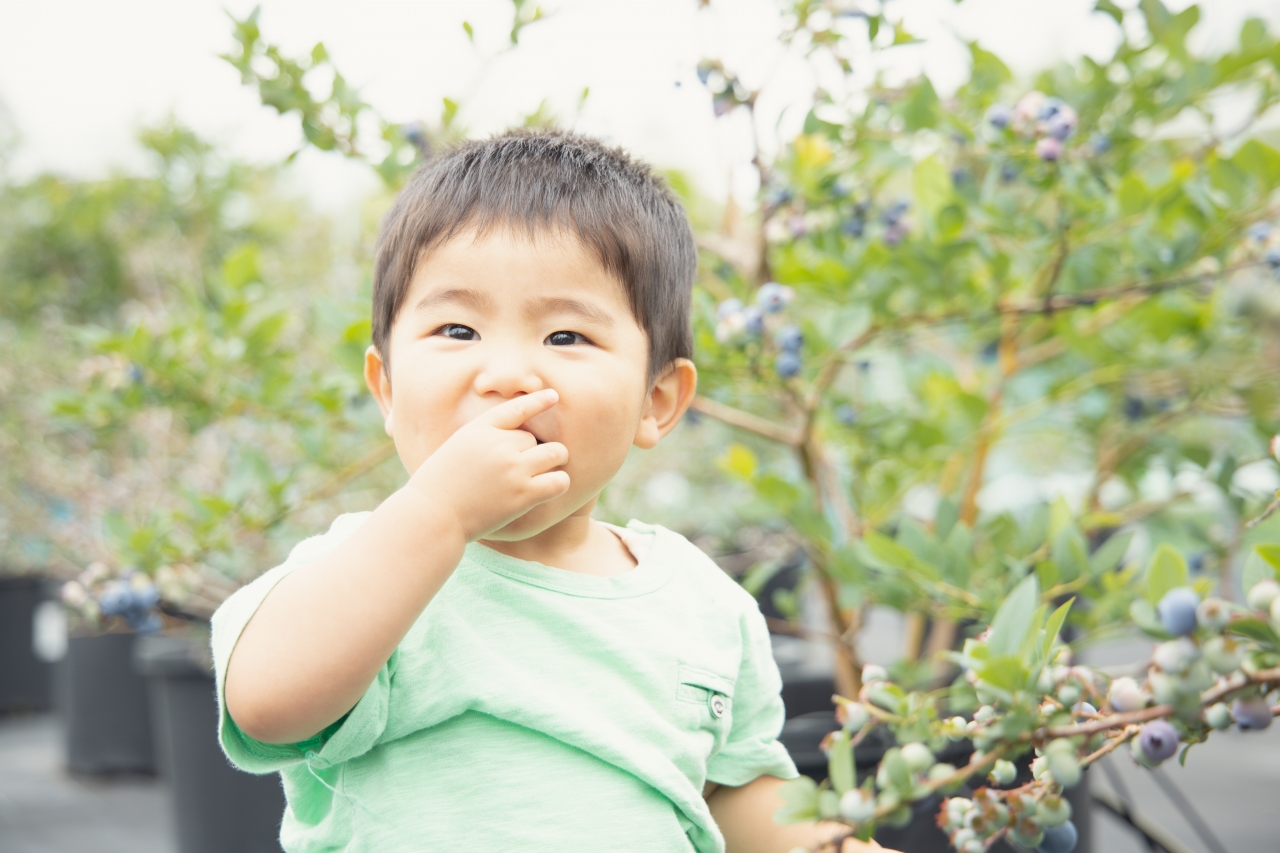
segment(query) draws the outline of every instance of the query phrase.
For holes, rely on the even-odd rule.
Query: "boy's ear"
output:
[[[642,449],[651,449],[677,425],[694,398],[697,384],[696,368],[690,359],[681,358],[675,360],[665,373],[657,380],[649,393],[646,408],[642,415],[633,443]]]
[[[392,410],[392,395],[391,384],[386,371],[384,362],[379,351],[376,346],[370,344],[365,355],[364,376],[367,387],[377,402],[383,417],[385,433],[393,439],[391,414]]]

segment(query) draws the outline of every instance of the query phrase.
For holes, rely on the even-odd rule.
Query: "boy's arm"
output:
[[[777,824],[773,815],[785,804],[777,790],[785,781],[777,777],[765,775],[739,787],[714,785],[706,796],[708,806],[726,841],[726,853],[787,853],[797,847],[813,850],[848,831],[848,827],[834,822],[809,822],[793,824]],[[840,853],[861,853],[865,851],[883,849],[873,841],[865,843],[851,838],[844,842]]]
[[[293,743],[307,739],[339,719],[358,702],[407,632],[457,566],[467,545],[568,489],[568,474],[555,468],[567,462],[567,449],[557,441],[541,444],[519,425],[555,404],[556,394],[550,389],[507,400],[459,429],[413,472],[407,485],[383,502],[346,541],[324,556],[283,578],[267,595],[242,632],[229,659],[225,684],[226,710],[246,736],[267,743]]]

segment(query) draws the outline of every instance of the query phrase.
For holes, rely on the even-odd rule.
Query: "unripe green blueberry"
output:
[[[868,820],[875,814],[875,802],[874,798],[861,789],[856,788],[847,791],[840,797],[838,807],[840,816],[847,822],[856,824]]]
[[[1038,805],[1036,812],[1037,819],[1043,826],[1048,827],[1058,826],[1069,820],[1072,814],[1071,803],[1059,795],[1049,794],[1044,797]]]
[[[957,825],[963,823],[964,817],[974,807],[972,801],[966,798],[960,797],[950,797],[945,801],[945,806],[949,822],[953,823]]]
[[[1246,600],[1249,607],[1256,610],[1268,610],[1276,598],[1280,596],[1280,583],[1272,579],[1265,579],[1255,584],[1248,592]]]
[[[1189,638],[1181,638],[1161,643],[1157,645],[1153,654],[1153,661],[1162,671],[1172,674],[1180,674],[1186,671],[1201,654],[1199,646]]]
[[[986,835],[990,830],[990,826],[987,818],[983,811],[975,809],[966,814],[964,821],[964,827],[970,829],[978,835]]]
[[[992,769],[988,775],[992,783],[999,786],[1005,786],[1011,784],[1016,777],[1016,766],[1010,761],[1002,759],[996,761]]]
[[[975,694],[981,702],[989,704],[999,700],[1000,696],[1000,691],[982,679],[978,679],[974,685]]]
[[[1064,705],[1069,707],[1075,704],[1080,699],[1081,691],[1079,687],[1070,683],[1060,686],[1057,693],[1058,700]]]
[[[930,782],[939,783],[950,777],[956,772],[956,768],[953,764],[945,763],[937,763],[929,768],[927,776]]]
[[[1011,829],[1009,833],[1009,839],[1016,844],[1026,849],[1033,850],[1040,844],[1044,837],[1044,831],[1038,828],[1033,832],[1028,832],[1023,829],[1020,823],[1019,826]]]
[[[1242,662],[1244,652],[1242,646],[1231,637],[1223,636],[1217,636],[1209,639],[1204,646],[1204,657],[1211,668],[1216,672],[1224,675],[1232,673],[1239,668]]]
[[[953,846],[958,850],[962,848],[966,844],[971,841],[976,839],[976,833],[969,829],[965,828],[959,828],[952,834],[951,839]]]
[[[1226,602],[1217,597],[1209,597],[1200,603],[1196,609],[1196,620],[1199,625],[1213,632],[1219,632],[1226,626],[1230,614]]]
[[[958,853],[985,853],[986,848],[984,843],[980,840],[974,839],[967,842],[959,849]]]
[[[1065,788],[1071,788],[1080,782],[1082,771],[1076,755],[1059,752],[1047,754],[1050,774],[1055,782]]]
[[[913,815],[912,809],[909,805],[903,804],[892,811],[883,818],[883,822],[889,826],[896,828],[902,828],[909,824]]]
[[[1232,721],[1229,708],[1225,703],[1219,702],[1205,709],[1204,716],[1205,723],[1212,728],[1216,730],[1223,730],[1229,727]]]
[[[1152,672],[1148,679],[1153,698],[1157,704],[1172,704],[1178,700],[1178,683],[1173,676],[1160,672]]]
[[[843,727],[846,732],[855,733],[864,728],[869,719],[869,714],[865,706],[861,703],[852,702],[841,704],[837,710],[837,716],[842,718]]]
[[[1037,780],[1042,780],[1049,771],[1047,759],[1042,755],[1033,760],[1030,767],[1033,777]]]
[[[887,673],[884,667],[876,664],[867,664],[863,666],[862,675],[862,682],[865,684],[880,682],[887,680]]]
[[[916,742],[903,745],[901,749],[901,753],[908,766],[913,773],[922,773],[928,770],[935,760],[932,752],[924,744]]]
[[[995,716],[996,712],[994,708],[990,705],[983,705],[974,713],[974,720],[978,722],[984,722]]]
[[[986,814],[989,825],[996,829],[1007,824],[1009,820],[1009,809],[1003,802],[997,801],[988,808]]]
[[[1147,696],[1136,680],[1130,677],[1119,677],[1112,682],[1108,693],[1108,698],[1114,710],[1122,713],[1136,711],[1146,706]]]

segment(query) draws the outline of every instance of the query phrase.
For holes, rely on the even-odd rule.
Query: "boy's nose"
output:
[[[527,355],[511,349],[488,360],[476,376],[473,389],[480,396],[498,395],[504,398],[509,398],[524,394],[534,393],[548,386]]]

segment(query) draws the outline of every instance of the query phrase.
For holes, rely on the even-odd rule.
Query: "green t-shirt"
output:
[[[245,736],[225,711],[223,688],[228,659],[243,628],[276,582],[344,541],[366,517],[365,513],[340,516],[327,533],[301,542],[282,564],[232,595],[213,616],[212,647],[220,712],[220,741],[231,762],[249,773],[281,772],[287,800],[280,841],[288,853],[496,850],[515,853],[724,851],[723,839],[701,794],[705,781],[738,787],[764,774],[793,779],[797,770],[777,738],[784,720],[780,679],[764,620],[753,598],[684,537],[667,529],[634,521],[617,531],[640,558],[637,567],[613,577],[592,576],[509,557],[476,542],[467,546],[462,562],[414,624],[353,710],[326,731],[299,745],[267,745]]]

